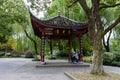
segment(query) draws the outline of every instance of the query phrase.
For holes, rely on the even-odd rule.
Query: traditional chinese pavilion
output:
[[[47,39],[51,39],[49,40],[54,39],[54,40],[58,39],[61,39],[68,40],[68,45],[69,43],[68,50],[68,60],[70,60],[71,56],[71,48],[70,43],[73,38],[78,38],[80,45],[79,43],[80,47],[80,61],[83,61],[82,56],[83,56],[82,45],[82,36],[86,33],[88,32],[88,24],[86,23],[78,22],[67,18],[62,16],[59,14],[58,16],[51,18],[47,20],[41,20],[36,17],[30,12],[30,17],[32,25],[33,31],[34,29],[34,34],[40,38],[41,40],[41,47],[40,47],[41,49],[40,54],[41,58],[41,62],[42,62],[46,61],[44,59],[44,54],[45,40]]]

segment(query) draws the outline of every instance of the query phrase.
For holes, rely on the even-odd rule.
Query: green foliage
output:
[[[114,61],[110,64],[113,66],[117,66],[120,67],[120,62]]]
[[[109,5],[114,4],[119,2],[119,0],[101,0],[101,4],[102,3]]]
[[[12,51],[6,51],[4,52],[0,51],[0,57],[3,58],[15,58],[22,57],[23,53],[24,52],[18,52],[14,50]]]
[[[10,37],[9,35],[8,40],[7,42],[0,45],[0,51],[11,52],[11,51],[16,49],[16,44],[15,40],[11,35]]]
[[[72,40],[71,45],[72,43],[72,48],[76,49],[78,51],[80,49],[79,46],[80,44],[77,38],[76,38]]]
[[[92,54],[92,49],[91,42],[88,36],[86,35],[84,35],[83,38],[83,52],[84,56],[91,56]]]
[[[120,66],[120,53],[115,53],[105,52],[103,56],[103,64],[108,65],[116,66]]]
[[[5,53],[5,56],[8,57],[12,56],[13,55],[9,52],[10,53]]]
[[[92,63],[92,56],[84,56],[83,58],[84,62],[91,63]]]
[[[8,40],[6,35],[0,34],[0,43],[6,43],[7,41]]]
[[[120,52],[115,52],[114,54],[115,56],[114,61],[120,62]]]
[[[114,54],[109,52],[105,52],[103,55],[103,64],[108,65],[110,65],[114,59],[115,58]]]
[[[25,58],[33,58],[34,57],[32,52],[30,50],[26,50],[25,53]]]
[[[53,56],[47,59],[54,60],[56,59],[56,56]]]
[[[39,61],[41,60],[37,58],[33,58],[32,61]]]
[[[1,57],[5,56],[5,52],[0,52],[0,57]]]
[[[9,35],[10,37],[12,29],[7,25],[10,23],[6,23],[10,20],[9,17],[11,16],[4,14],[0,13],[0,43],[4,43],[7,42],[8,38]]]
[[[59,10],[62,16],[65,16],[69,18],[74,20],[78,21],[82,20],[80,21],[86,21],[86,16],[83,10],[79,4],[76,4],[71,7],[67,7],[73,2],[69,0],[54,0],[51,5],[52,6],[48,7],[47,12],[47,18],[50,18],[57,15]]]
[[[18,45],[21,46],[21,50],[22,52],[24,48],[23,43],[24,42],[22,37],[24,36],[21,36],[26,34],[23,34],[23,27],[22,29],[23,25],[25,29],[26,27],[30,21],[29,20],[28,10],[27,12],[26,9],[22,1],[23,0],[10,0],[4,1],[6,0],[0,0],[0,7],[1,5],[0,10],[0,31],[1,29],[0,34],[0,43],[5,43],[7,45],[11,45],[12,49],[18,49],[19,52],[20,50],[18,46]],[[11,41],[14,39],[10,40],[9,36],[11,36],[11,35],[16,39],[16,42],[14,41],[15,42]],[[22,39],[23,40],[18,40],[18,39]],[[22,46],[21,44],[22,42]]]
[[[120,52],[120,45],[119,36],[113,39],[111,39],[111,51],[114,52]]]
[[[58,53],[57,54],[58,57],[68,57],[68,51],[66,50],[62,50],[64,51],[61,51]]]

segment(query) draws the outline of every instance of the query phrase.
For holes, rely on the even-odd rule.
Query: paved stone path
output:
[[[85,71],[89,70],[87,68],[83,68],[79,69],[78,67],[74,68],[69,68],[61,67],[63,68],[59,67],[60,68],[56,67],[52,68],[54,67],[47,68],[49,67],[45,68],[36,68],[35,65],[39,63],[37,62],[32,62],[31,59],[17,58],[18,59],[13,58],[9,59],[10,58],[0,58],[0,80],[71,80],[68,77],[64,75],[64,72],[68,72],[79,71],[77,70],[81,71]]]
[[[77,67],[52,67],[40,68],[36,68],[35,65],[39,63],[37,62],[32,62],[31,59],[17,58],[18,59],[13,58],[9,59],[11,58],[0,58],[0,80],[71,80],[68,77],[64,75],[64,72],[86,72],[90,71],[90,66],[89,68],[87,67],[79,67],[81,68]],[[110,71],[114,71],[115,72],[120,73],[120,68],[118,67],[113,67],[105,66],[105,69]],[[61,59],[60,61],[62,61]]]
[[[104,66],[104,69],[107,71],[109,71],[120,74],[120,67],[107,66]]]

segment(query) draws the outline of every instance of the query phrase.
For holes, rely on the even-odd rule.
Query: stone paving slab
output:
[[[31,61],[31,59],[18,58],[14,58],[10,59],[11,58],[0,58],[0,80],[71,80],[68,77],[64,75],[64,72],[88,72],[90,71],[90,67],[50,67],[44,68],[46,67],[36,68],[36,66],[34,66],[40,62],[35,62]],[[105,71],[106,70],[115,72],[120,73],[120,67],[114,67],[108,66],[104,66]],[[66,60],[57,60],[60,62],[66,62]],[[50,63],[51,61],[54,62],[54,60],[52,61],[51,59]],[[48,61],[49,63],[49,60]]]
[[[66,75],[54,74],[56,75],[47,74],[43,75],[45,74],[39,74],[41,75],[37,74],[33,75],[35,74],[9,74],[7,75],[3,75],[1,76],[0,74],[0,80],[69,80],[71,79],[65,76]]]

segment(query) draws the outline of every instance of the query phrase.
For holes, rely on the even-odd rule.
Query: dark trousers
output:
[[[74,56],[72,57],[71,58],[71,62],[74,63],[74,62],[78,62],[78,59],[74,58],[76,57]]]

